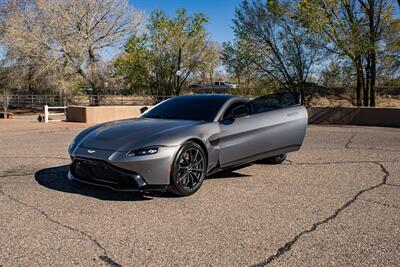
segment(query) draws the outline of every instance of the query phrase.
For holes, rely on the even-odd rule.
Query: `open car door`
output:
[[[308,118],[307,112],[304,106],[300,105],[298,94],[293,92],[287,93],[280,93],[263,96],[252,100],[247,103],[248,109],[248,115],[242,114],[239,118],[235,118],[231,123],[221,123],[220,148],[219,158],[221,167],[226,167],[293,151],[299,150],[304,138],[307,126]]]

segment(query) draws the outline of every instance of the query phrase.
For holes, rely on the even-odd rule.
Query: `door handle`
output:
[[[287,113],[287,116],[290,117],[295,116],[299,114],[299,112],[293,112],[291,113]]]

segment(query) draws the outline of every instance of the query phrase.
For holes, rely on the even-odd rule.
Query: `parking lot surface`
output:
[[[122,193],[68,182],[66,175],[70,161],[66,151],[70,141],[84,126],[64,123],[41,124],[18,118],[0,123],[0,266],[30,265],[53,266],[67,265],[94,266],[138,266],[203,265],[246,266],[250,265],[293,266],[303,265],[312,266],[374,265],[375,266],[400,265],[400,129],[369,127],[343,127],[309,126],[303,148],[298,152],[289,154],[287,161],[281,165],[251,164],[242,168],[214,175],[205,181],[201,189],[191,197],[176,198],[166,194],[146,194]]]

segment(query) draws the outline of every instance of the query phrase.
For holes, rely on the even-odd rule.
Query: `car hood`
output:
[[[169,135],[176,131],[180,131],[185,128],[200,124],[202,123],[198,121],[178,120],[155,119],[145,118],[139,118],[137,119],[132,119],[109,122],[95,128],[84,136],[79,144],[81,147],[106,150],[119,151],[127,151],[150,145],[171,145],[169,144],[154,143],[160,140],[160,136],[165,135]]]

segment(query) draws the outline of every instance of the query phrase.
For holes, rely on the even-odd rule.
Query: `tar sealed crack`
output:
[[[337,209],[335,211],[333,214],[323,220],[319,221],[315,223],[308,229],[303,231],[295,236],[281,247],[272,255],[262,262],[252,265],[255,266],[265,266],[271,263],[275,260],[282,256],[291,249],[300,238],[317,230],[319,226],[328,223],[333,220],[342,212],[353,204],[360,196],[366,192],[373,190],[386,184],[388,178],[390,174],[388,170],[384,167],[382,163],[378,162],[371,162],[379,166],[380,166],[381,170],[384,175],[382,180],[380,183],[362,190],[355,194],[352,198]]]
[[[104,255],[99,256],[100,261],[101,260],[110,266],[117,267],[122,266],[108,256],[108,253],[106,249],[93,237],[89,234],[79,229],[69,226],[58,221],[52,218],[45,212],[33,206],[23,202],[6,193],[0,188],[0,195],[2,195],[15,202],[27,208],[35,211],[41,214],[47,220],[57,225],[67,229],[75,232],[86,237],[88,239],[102,251]]]
[[[347,149],[350,149],[350,147],[349,147],[352,143],[353,140],[356,135],[357,134],[353,133],[345,145],[346,150]]]
[[[103,255],[99,257],[100,259],[109,265],[115,267],[121,267],[121,265],[117,263],[113,260],[107,256]]]

